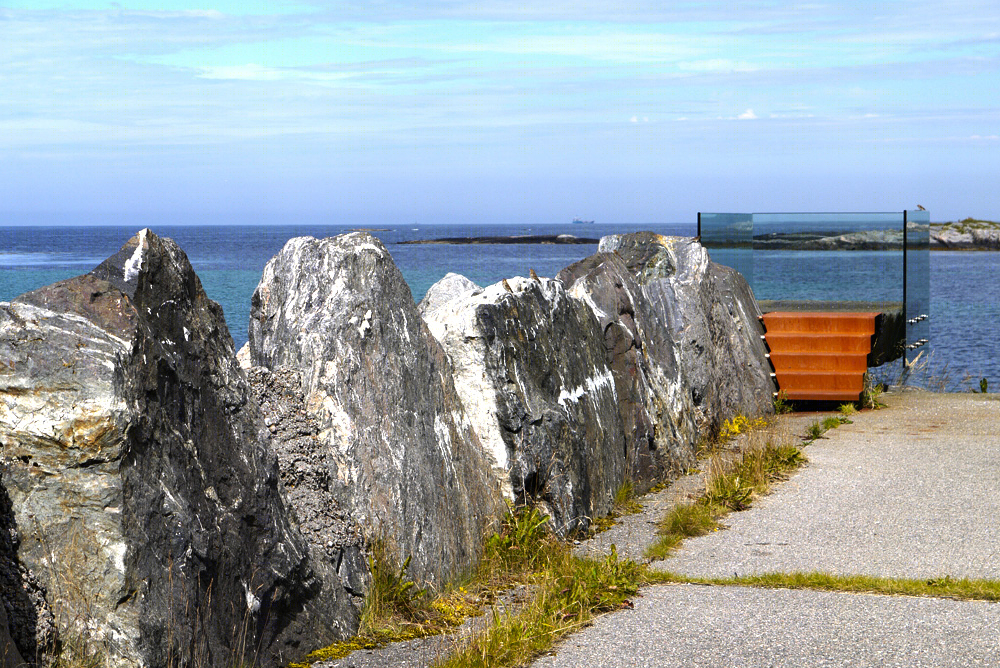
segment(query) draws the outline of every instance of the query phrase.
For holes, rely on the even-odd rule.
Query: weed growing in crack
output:
[[[827,431],[838,428],[840,426],[845,423],[846,418],[839,416],[831,416],[824,419],[821,424],[823,428],[824,432]]]
[[[808,440],[812,441],[821,438],[826,429],[818,420],[808,427],[806,433]]]
[[[785,414],[790,413],[794,410],[788,399],[787,394],[784,390],[780,390],[773,400],[773,407],[776,414]]]
[[[879,400],[885,389],[883,384],[875,382],[870,373],[866,372],[864,378],[863,390],[861,394],[860,401],[861,407],[875,410],[886,406]]]

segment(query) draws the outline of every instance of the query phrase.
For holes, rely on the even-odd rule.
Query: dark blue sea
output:
[[[415,300],[419,301],[432,284],[449,272],[461,273],[482,286],[534,270],[541,276],[553,276],[564,267],[595,252],[596,245],[400,245],[399,241],[445,237],[567,234],[591,238],[643,229],[667,235],[694,236],[694,222],[632,225],[408,225],[394,225],[370,232],[385,243],[411,288]],[[979,378],[987,377],[992,391],[1000,390],[1000,252],[934,252],[930,253],[931,363],[922,375],[932,387],[960,391],[979,386]],[[237,348],[246,341],[251,297],[266,263],[290,237],[307,235],[321,238],[357,229],[355,225],[285,224],[260,226],[218,225],[151,225],[157,235],[173,238],[187,253],[209,296],[221,304]],[[23,226],[0,227],[0,301],[7,301],[27,291],[86,272],[114,253],[140,226]],[[899,274],[898,256],[871,251],[823,253],[767,251],[775,256],[765,261],[756,256],[754,286],[759,298],[812,299],[829,297],[831,290],[875,300],[892,299]]]

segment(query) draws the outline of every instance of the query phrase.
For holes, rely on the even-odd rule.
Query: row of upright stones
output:
[[[752,293],[738,273],[714,264],[695,241],[641,233],[604,238],[598,253],[563,270],[557,278],[513,278],[483,289],[455,274],[441,279],[418,306],[383,244],[367,234],[292,239],[267,266],[253,298],[248,344],[238,360],[218,305],[208,299],[181,249],[145,230],[90,274],[43,288],[0,306],[0,442],[3,446],[0,522],[9,541],[0,542],[0,586],[4,591],[0,636],[9,665],[43,663],[54,653],[98,647],[114,665],[189,666],[249,663],[277,666],[355,631],[367,578],[366,549],[381,540],[421,583],[441,585],[474,567],[484,538],[510,502],[540,504],[562,535],[610,511],[615,491],[627,479],[644,488],[692,464],[696,442],[734,414],[767,412],[772,388]]]

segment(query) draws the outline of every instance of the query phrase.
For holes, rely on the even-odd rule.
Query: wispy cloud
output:
[[[568,167],[582,144],[607,157],[640,140],[681,153],[705,153],[707,143],[764,151],[785,141],[791,154],[818,146],[870,146],[874,141],[910,145],[941,136],[970,149],[994,144],[1000,113],[1000,15],[993,1],[890,1],[872,6],[840,3],[707,2],[618,4],[594,0],[383,2],[297,0],[262,3],[137,0],[115,7],[102,0],[14,0],[0,10],[5,60],[0,77],[0,147],[27,156],[65,160],[70,145],[80,152],[190,148],[189,160],[198,147],[266,143],[280,153],[325,147],[331,161],[351,164],[359,147],[383,158],[405,145],[421,164],[454,163],[457,157],[522,142],[525,162]],[[806,136],[813,141],[797,143],[787,138]],[[664,169],[652,157],[648,169]]]

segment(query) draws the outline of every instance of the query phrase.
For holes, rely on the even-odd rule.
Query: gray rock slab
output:
[[[761,337],[763,330],[759,321],[761,314],[747,281],[733,269],[711,262],[707,252],[696,240],[684,237],[668,237],[646,232],[602,237],[598,251],[618,254],[643,287],[645,300],[651,309],[659,312],[672,331],[671,336],[680,343],[680,361],[683,374],[696,410],[698,426],[716,434],[724,421],[738,413],[754,416],[773,412],[772,393],[775,388],[770,376],[771,369]]]
[[[481,289],[453,274],[429,290],[420,307],[429,328],[448,354],[455,368],[455,385],[484,448],[491,456],[493,469],[508,481],[504,486],[508,499],[538,504],[552,520],[552,527],[560,535],[588,527],[592,519],[610,512],[614,495],[626,475],[626,445],[615,379],[608,361],[604,333],[589,305],[569,295],[560,280],[514,277]]]
[[[322,517],[326,508],[355,521],[368,541],[383,540],[401,563],[410,558],[408,574],[417,581],[436,585],[460,577],[473,568],[479,557],[482,537],[504,508],[498,487],[490,477],[481,444],[455,388],[451,361],[424,324],[404,278],[381,241],[363,232],[320,240],[309,237],[292,238],[266,266],[252,300],[249,340],[250,362],[278,374],[290,370],[300,377],[299,389],[288,388],[301,409],[273,411],[268,415],[287,468],[293,458],[302,460],[303,483],[291,498],[306,521],[307,535],[315,549],[333,556],[343,543],[329,531],[340,517]],[[312,430],[319,443],[294,445],[300,432]]]
[[[909,392],[886,397],[887,408],[855,415],[853,424],[841,426],[806,448],[809,464],[747,511],[726,517],[727,530],[686,541],[675,557],[659,563],[658,568],[694,576],[726,576],[770,572],[819,571],[834,573],[916,578],[943,576],[1000,579],[1000,446],[1000,396]]]
[[[557,647],[554,654],[535,661],[534,668],[564,668],[580,666],[629,667],[794,667],[871,666],[930,667],[995,665],[1000,645],[1000,603],[826,592],[673,585],[647,588],[634,601],[635,609],[601,617],[594,624]]]
[[[597,253],[562,270],[557,278],[567,286],[567,292],[590,306],[601,328],[617,395],[617,402],[625,437],[627,476],[643,491],[657,482],[692,465],[695,459],[694,452],[699,435],[695,420],[695,407],[682,370],[680,342],[663,309],[652,307],[643,289],[620,256],[614,253]]]

